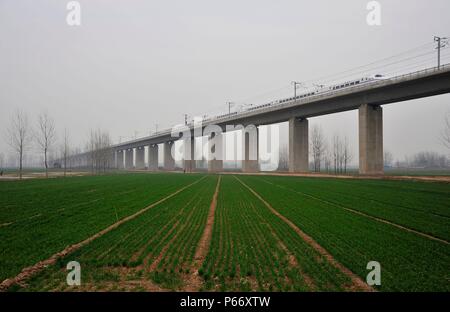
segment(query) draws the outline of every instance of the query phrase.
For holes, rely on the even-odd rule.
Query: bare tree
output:
[[[112,164],[111,162],[112,158],[112,151],[111,146],[112,142],[109,135],[106,131],[96,130],[97,131],[91,130],[89,140],[87,144],[87,151],[89,154],[89,160],[92,173],[106,172],[107,169],[111,168]]]
[[[281,145],[279,151],[279,161],[278,170],[283,171],[288,170],[288,149],[286,145]]]
[[[342,156],[344,168],[343,167],[344,173],[347,173],[348,164],[352,161],[353,157],[352,153],[349,146],[348,138],[346,136],[344,140],[343,150],[343,154]]]
[[[29,128],[28,119],[27,115],[24,112],[17,110],[13,115],[11,119],[11,123],[9,128],[7,129],[8,143],[11,147],[17,154],[19,159],[19,176],[22,180],[23,166],[23,161],[25,152],[29,147],[31,140],[31,133]]]
[[[332,164],[332,156],[330,151],[328,147],[328,145],[325,146],[324,159],[324,164],[326,172],[329,174],[331,170]]]
[[[392,167],[393,163],[393,156],[391,152],[389,151],[385,151],[384,156],[384,166],[387,167]]]
[[[341,172],[341,169],[340,171],[342,160],[341,162],[342,154],[342,143],[340,138],[339,135],[335,135],[333,138],[333,155],[334,169],[334,173],[337,174]]]
[[[67,131],[67,129],[64,130],[64,135],[62,144],[61,149],[61,153],[63,164],[62,164],[64,168],[64,177],[65,177],[67,172],[67,168],[69,153],[69,137]]]
[[[3,171],[5,163],[5,157],[3,153],[0,153],[0,169],[1,175],[3,175]]]
[[[322,129],[318,126],[316,125],[312,127],[311,136],[311,147],[315,172],[320,172],[321,168],[321,163],[323,159],[325,148],[325,141]]]
[[[444,146],[450,149],[450,113],[447,113],[444,123],[444,128],[441,134],[441,140]]]
[[[339,135],[335,135],[333,138],[333,147],[332,154],[334,165],[334,170],[335,174],[347,173],[348,165],[353,160],[353,155],[350,149],[349,142],[346,136],[343,141]]]
[[[55,134],[55,128],[53,119],[49,117],[48,113],[44,113],[38,116],[38,127],[36,135],[36,139],[38,146],[41,150],[43,154],[44,158],[44,163],[46,175],[48,179],[48,152],[51,147],[54,143],[56,137]]]

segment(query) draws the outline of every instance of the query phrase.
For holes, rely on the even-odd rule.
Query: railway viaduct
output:
[[[321,93],[305,98],[286,101],[281,104],[271,105],[256,109],[209,119],[203,122],[202,127],[215,124],[225,130],[226,125],[260,126],[283,122],[289,122],[289,172],[307,172],[309,163],[308,118],[352,110],[359,110],[359,174],[383,174],[383,105],[448,93],[450,92],[450,63],[439,68],[435,67],[424,70],[369,83],[351,86],[338,90]],[[174,170],[175,162],[170,151],[172,145],[177,139],[172,136],[171,129],[147,137],[118,144],[112,146],[111,163],[118,169],[139,169],[158,170],[158,149],[161,145],[164,150],[164,170]],[[249,135],[243,135],[243,142],[244,156],[242,162],[242,172],[258,172],[258,160],[250,157]],[[189,156],[184,161],[184,169],[188,172],[195,171],[195,161],[193,161],[193,153],[194,137],[184,141]],[[208,172],[222,171],[222,160],[208,159]],[[222,134],[208,136],[210,141],[214,147],[221,148],[223,142]],[[87,154],[80,154],[72,157],[78,157],[79,163],[87,163]],[[194,133],[195,125],[189,124],[190,130]],[[145,164],[145,153],[148,153],[148,165]]]

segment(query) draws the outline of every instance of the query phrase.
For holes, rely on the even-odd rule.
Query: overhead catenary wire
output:
[[[341,72],[337,72],[333,74],[314,78],[304,81],[306,83],[320,81],[333,77],[342,76],[340,75],[353,72],[356,70],[374,65],[379,63],[399,57],[410,53],[422,50],[426,48],[431,48],[434,44],[433,42],[430,42],[426,43],[416,47],[400,53],[371,62],[367,64],[361,65]]]
[[[391,76],[395,74],[404,73],[408,70],[419,68],[432,63],[435,57],[426,57],[432,54],[437,54],[436,49],[435,42],[429,42],[403,52],[346,70],[329,75],[319,77],[307,80],[301,80],[302,84],[312,85],[304,91],[309,92],[308,90],[314,89],[343,82],[351,78],[355,78],[357,75],[361,77],[373,75],[375,72],[387,76]],[[292,85],[288,83],[281,87],[267,91],[233,102],[237,107],[251,104],[248,101],[270,97],[275,99],[288,98],[292,92]],[[211,116],[212,113],[219,114],[225,110],[225,104],[211,107],[200,115],[190,114],[190,116]],[[450,56],[448,53],[450,47],[448,45],[440,48],[441,57],[441,61],[446,62]]]
[[[359,66],[340,72],[329,75],[311,79],[301,82],[306,83],[311,83],[314,85],[323,85],[326,83],[330,84],[332,82],[351,77],[356,75],[361,74],[372,71],[376,69],[381,69],[385,67],[397,64],[408,60],[421,57],[430,54],[434,53],[435,45],[434,47],[434,42],[428,42],[415,47],[410,49],[406,51],[387,57]],[[434,49],[428,52],[417,55],[386,64],[374,67],[371,65],[376,65],[397,58],[413,53],[417,53],[426,49]],[[263,93],[259,95],[247,98],[242,102],[245,102],[249,99],[259,98],[263,96],[268,95],[280,91],[284,90],[287,92],[284,94],[288,94],[287,90],[291,90],[291,86],[286,85],[285,87],[275,90],[275,92],[269,92]],[[359,69],[366,68],[363,70]],[[330,79],[333,77],[335,79]],[[344,74],[348,74],[344,76]]]

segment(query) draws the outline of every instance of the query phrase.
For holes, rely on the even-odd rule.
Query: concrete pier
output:
[[[142,146],[135,149],[136,153],[136,161],[135,168],[138,169],[145,169],[145,148],[146,147]]]
[[[308,172],[309,168],[309,153],[308,130],[308,125],[309,123],[307,119],[300,119],[295,117],[289,119],[289,172],[294,173],[301,173]]]
[[[173,171],[175,168],[175,161],[171,153],[171,149],[174,142],[170,141],[164,143],[164,170],[169,171]]]
[[[148,170],[155,171],[157,171],[159,166],[158,165],[159,157],[158,159],[158,154],[159,148],[157,144],[153,144],[148,147]]]
[[[252,129],[243,130],[242,135],[242,144],[243,142],[242,151],[242,158],[243,156],[242,165],[242,172],[253,173],[259,171],[259,150],[258,152],[259,144],[259,132],[257,127],[252,127]]]
[[[133,149],[127,149],[125,152],[125,169],[133,169],[134,165],[133,154]]]
[[[212,133],[208,138],[208,172],[219,172],[223,171],[223,138],[222,134]]]
[[[118,150],[117,153],[117,169],[124,169],[124,156],[125,152],[122,150]]]
[[[194,172],[195,170],[196,163],[195,158],[195,139],[196,138],[192,137],[188,139],[187,139],[183,142],[184,146],[184,170],[187,172]]]
[[[383,151],[383,115],[381,106],[375,106],[364,104],[359,107],[359,170],[360,174],[383,174],[384,170]]]

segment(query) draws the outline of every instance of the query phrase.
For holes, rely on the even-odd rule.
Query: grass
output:
[[[151,204],[199,178],[194,175],[156,174],[134,174],[130,175],[99,176],[95,177],[79,177],[42,180],[10,181],[0,182],[0,246],[0,280],[15,276],[23,268],[45,259],[69,245],[79,242],[87,238],[123,218]]]
[[[70,261],[75,260],[81,264],[84,283],[91,285],[104,285],[111,281],[109,272],[120,272],[124,275],[123,287],[128,287],[130,283],[125,281],[144,278],[151,279],[162,287],[171,289],[181,286],[180,279],[184,272],[192,264],[194,253],[204,227],[217,177],[209,176],[162,203],[150,209],[140,216],[122,225],[68,256],[60,260],[57,265],[46,270],[35,279],[30,289],[39,290],[47,286],[47,280],[60,280],[59,284],[51,285],[52,289],[63,287],[65,280],[65,264]],[[117,282],[122,279],[119,275]],[[152,271],[148,269],[154,267]]]
[[[326,202],[332,206],[352,209],[376,217],[387,220],[406,227],[450,241],[450,213],[449,204],[450,196],[448,184],[436,183],[419,183],[411,181],[391,181],[369,180],[364,181],[327,179],[308,179],[300,178],[294,179],[287,177],[265,177],[260,179],[269,183],[274,183],[279,187],[283,187],[297,193],[298,196],[304,196]]]
[[[274,182],[269,184],[258,177],[243,177],[242,179],[252,187],[276,209],[312,237],[338,260],[364,280],[367,273],[366,266],[369,261],[379,261],[382,268],[382,284],[379,289],[383,291],[449,291],[450,267],[450,249],[449,245],[426,238],[342,209],[326,202],[302,195],[288,188],[280,188],[275,185],[291,184],[293,178],[264,177],[264,180]],[[402,183],[394,183],[391,190],[393,198],[399,190],[395,186],[400,189],[406,186]],[[332,191],[334,181],[322,180],[322,186]],[[419,183],[419,188],[432,188],[431,184]],[[319,182],[311,179],[302,179],[304,184]],[[432,193],[421,195],[431,199],[436,195]],[[352,194],[358,194],[352,186],[347,189]],[[450,187],[447,185],[436,185],[437,189]],[[359,201],[360,207],[364,206],[368,201]],[[360,181],[361,184],[373,182]],[[450,208],[447,200],[447,210]],[[328,192],[323,190],[324,196]],[[303,188],[297,185],[302,192]]]
[[[205,288],[209,290],[234,291],[247,291],[251,290],[272,291],[343,290],[349,279],[329,264],[323,257],[300,238],[289,226],[276,216],[256,197],[241,185],[234,177],[226,176],[222,180],[221,188],[219,194],[212,240],[210,251],[201,269],[201,274],[206,281]],[[294,256],[297,263],[293,264],[289,262],[289,256]],[[307,275],[312,280],[307,280]]]
[[[82,270],[82,290],[182,290],[194,273],[194,256],[204,229],[218,177],[214,175],[154,174],[127,174],[0,182],[0,280],[14,276],[22,269],[89,237],[121,219],[134,213],[190,184],[188,188],[93,241],[33,276],[24,287],[17,285],[9,289],[31,291],[78,290],[65,285],[67,261],[79,260]],[[374,220],[371,216],[450,241],[450,184],[409,181],[359,180],[264,176],[237,176],[277,211],[310,236],[338,261],[365,281],[368,261],[377,261],[381,263],[382,284],[377,291],[450,291],[450,245]],[[221,180],[211,240],[206,257],[199,267],[201,290],[332,291],[351,291],[349,278],[330,263],[233,176],[225,175]]]

